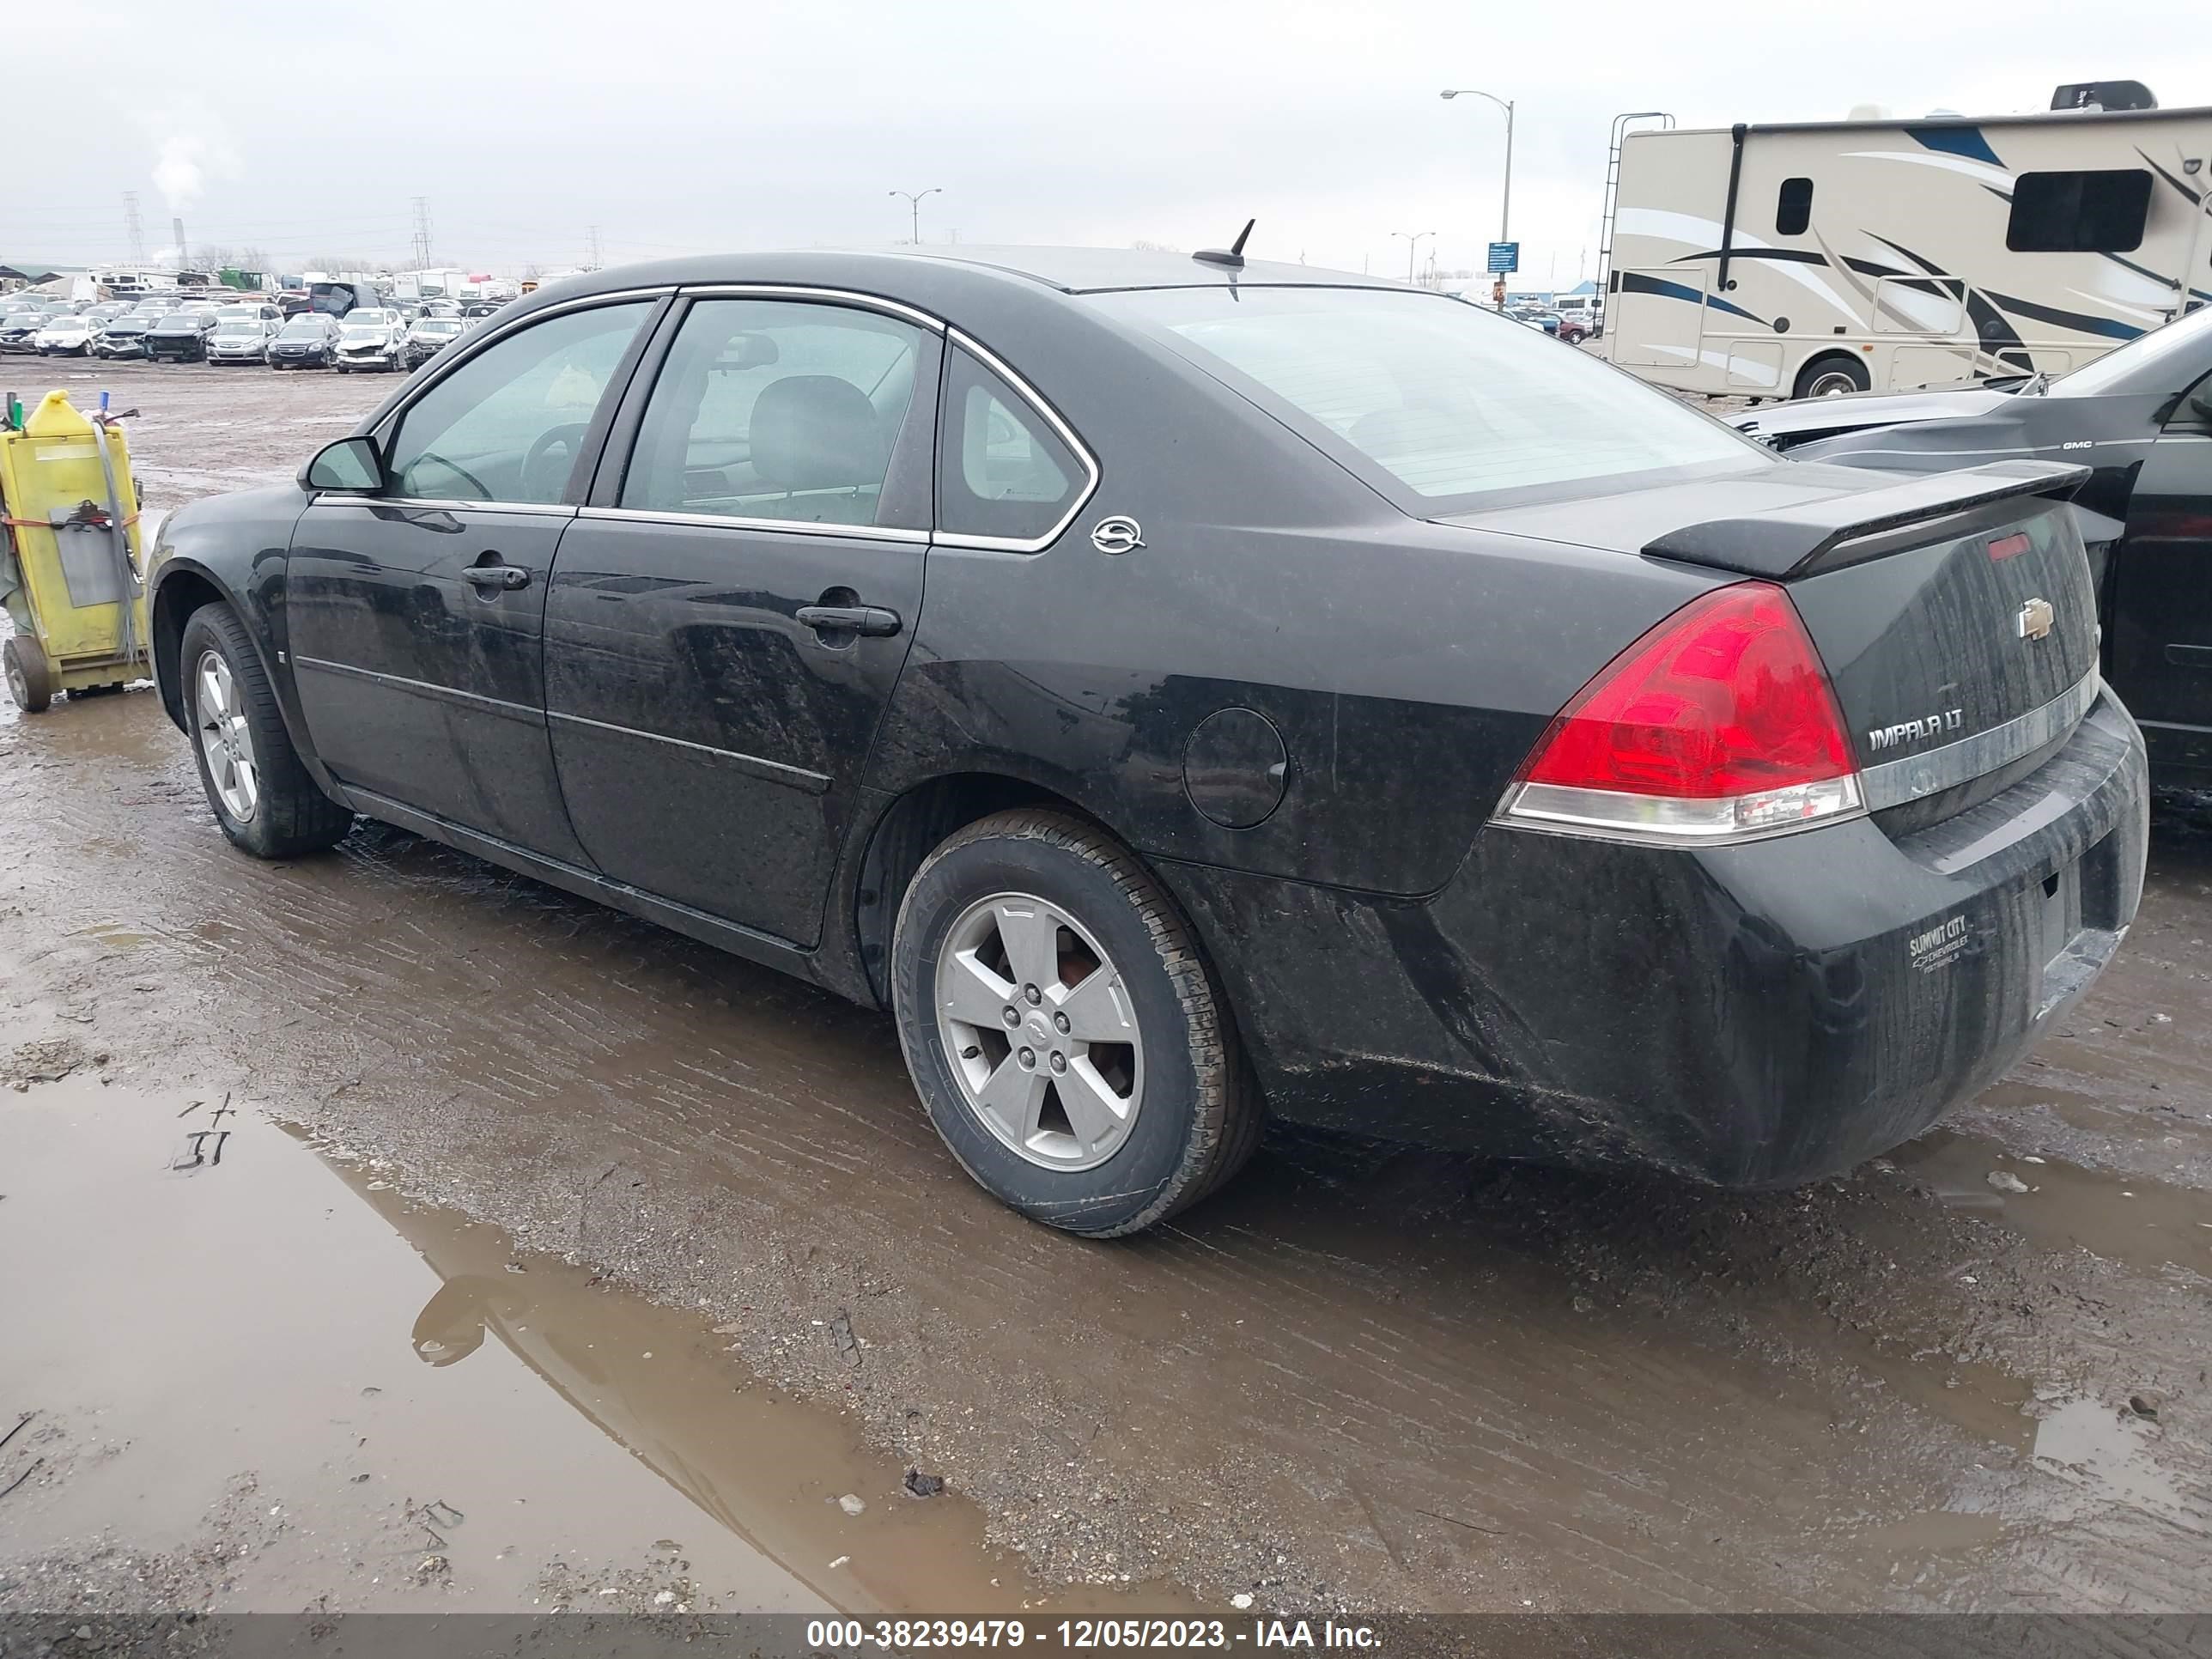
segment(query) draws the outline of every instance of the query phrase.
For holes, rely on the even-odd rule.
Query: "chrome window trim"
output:
[[[949,326],[946,336],[951,342],[966,350],[998,376],[1040,416],[1084,467],[1087,480],[1060,519],[1042,536],[1027,539],[940,532],[933,538],[933,545],[989,550],[1029,553],[1044,550],[1061,537],[1094,495],[1103,476],[1099,462],[1086,444],[1034,386],[995,354],[961,330]],[[940,419],[937,442],[942,458],[948,441],[947,422]]]
[[[825,794],[834,781],[830,775],[763,757],[550,708],[546,712],[548,720],[583,726],[616,735],[677,747],[752,775],[794,787],[810,795]]]
[[[318,490],[308,503],[309,507],[326,503],[392,507],[428,511],[494,511],[544,516],[573,516],[580,510],[572,505],[559,503],[509,502],[491,499],[459,499],[391,497],[350,491]]]
[[[1863,796],[1869,811],[1878,811],[1936,793],[1998,770],[2070,732],[2092,708],[2103,690],[2100,672],[2094,668],[2076,684],[2037,708],[1993,727],[1938,748],[1865,768],[1861,774]]]
[[[579,515],[591,520],[656,524],[874,540],[924,545],[932,539],[928,532],[890,526],[836,525],[817,521],[791,520],[622,507],[586,507]]]
[[[498,321],[443,349],[425,366],[434,370],[419,387],[403,380],[404,400],[381,414],[366,434],[384,441],[396,422],[403,419],[411,408],[444,380],[504,337],[545,319],[599,306],[663,300],[678,292],[675,284],[622,289],[556,301],[519,317]]]
[[[738,283],[686,284],[678,290],[686,299],[735,298],[763,298],[839,303],[884,313],[943,336],[950,327],[944,320],[904,303],[857,291],[786,283]]]

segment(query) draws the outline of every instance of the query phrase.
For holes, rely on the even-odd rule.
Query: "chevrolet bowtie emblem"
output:
[[[2039,640],[2047,636],[2052,629],[2055,616],[2053,606],[2042,598],[2033,598],[2022,606],[2016,619],[2019,636],[2024,640]]]

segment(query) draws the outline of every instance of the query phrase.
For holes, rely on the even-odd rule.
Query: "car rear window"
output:
[[[1539,331],[1443,295],[1391,289],[1237,287],[1144,290],[1097,295],[1097,303],[1160,334],[1183,355],[1314,441],[1407,511],[1428,516],[1609,481],[1758,467],[1777,459],[1712,419]]]

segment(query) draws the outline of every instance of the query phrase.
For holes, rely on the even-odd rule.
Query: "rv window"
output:
[[[1790,236],[1802,235],[1808,227],[1814,182],[1808,178],[1798,177],[1784,179],[1778,192],[1775,226],[1778,235]]]
[[[2081,172],[2025,173],[2016,177],[2006,245],[2010,251],[2125,252],[2136,249],[2142,240],[2152,189],[2151,173],[2140,168]]]

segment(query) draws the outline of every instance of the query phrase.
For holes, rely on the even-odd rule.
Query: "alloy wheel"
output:
[[[195,729],[216,792],[226,811],[240,824],[251,823],[258,809],[261,793],[259,769],[237,682],[228,664],[220,653],[210,649],[201,655],[195,674]]]
[[[1143,1096],[1144,1046],[1130,993],[1094,933],[1066,910],[1031,895],[1005,891],[978,900],[962,913],[945,938],[935,975],[937,1030],[967,1106],[996,1138],[1026,1161],[1048,1170],[1076,1172],[1102,1164],[1121,1149],[1135,1122]]]

